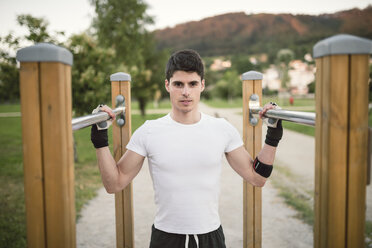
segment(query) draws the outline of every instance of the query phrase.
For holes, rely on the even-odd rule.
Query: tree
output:
[[[33,43],[48,42],[56,44],[60,44],[59,43],[56,37],[59,35],[64,35],[64,32],[55,32],[54,36],[51,36],[49,31],[48,30],[49,23],[46,19],[34,17],[30,15],[20,15],[18,16],[17,17],[17,21],[20,26],[25,26],[28,30],[28,34],[24,35],[24,39],[28,41],[32,41]]]
[[[232,65],[232,69],[234,69],[239,73],[237,74],[242,74],[248,71],[253,70],[257,70],[257,66],[256,66],[253,64],[251,62],[248,55],[234,55],[231,60]]]
[[[307,85],[308,89],[308,93],[315,93],[315,81],[311,82],[311,83]]]
[[[132,89],[133,95],[139,102],[142,115],[145,115],[145,107],[147,102],[152,99],[155,90],[162,86],[164,81],[159,78],[164,78],[163,73],[159,66],[164,69],[164,60],[165,52],[156,52],[153,34],[150,34],[146,29],[146,25],[153,23],[153,19],[146,14],[147,5],[140,0],[91,0],[92,5],[94,5],[97,16],[94,20],[93,26],[96,30],[99,44],[106,48],[110,48],[115,49],[114,62],[124,64],[128,70],[127,72],[131,74],[133,82],[133,88]]]
[[[217,82],[213,90],[215,95],[218,97],[227,99],[230,103],[235,97],[241,97],[242,91],[242,87],[241,80],[240,80],[238,72],[234,70],[226,70],[222,78]]]
[[[140,0],[91,0],[92,5],[94,5],[97,16],[93,21],[93,26],[96,30],[99,44],[105,47],[113,47],[116,51],[116,58],[131,66],[137,65],[139,61],[144,61],[141,53],[142,47],[146,44],[148,36],[146,36],[146,32],[145,25],[153,23],[153,19],[146,14],[147,5]]]
[[[288,84],[290,81],[290,77],[288,72],[289,70],[289,64],[294,58],[294,54],[292,50],[288,49],[282,49],[278,51],[277,56],[277,61],[279,69],[279,73],[281,81],[281,87],[283,88],[287,88]]]
[[[67,48],[73,53],[74,59],[74,64],[72,67],[72,97],[73,107],[75,114],[80,115],[90,113],[95,106],[102,103],[107,103],[111,102],[111,90],[109,78],[110,75],[120,69],[125,70],[121,64],[114,64],[111,58],[115,57],[115,51],[112,49],[108,49],[99,47],[95,39],[87,34],[83,33],[82,34],[72,35],[68,42]]]
[[[54,36],[50,35],[48,29],[49,22],[42,18],[37,18],[30,15],[17,15],[17,21],[20,26],[28,28],[26,35],[19,37],[14,36],[12,32],[5,36],[0,38],[1,47],[7,47],[0,49],[0,53],[1,57],[0,62],[0,98],[2,102],[17,101],[19,100],[19,74],[15,57],[11,55],[12,53],[20,48],[20,43],[25,42],[37,43],[42,42],[50,42],[58,44],[57,35],[63,35],[63,32],[55,32]]]
[[[19,86],[19,74],[15,57],[10,56],[9,52],[4,50],[5,49],[0,49],[0,101],[3,102],[19,101],[19,95],[20,91]],[[16,46],[18,45],[18,40],[13,38],[14,37],[10,34],[2,39],[0,36],[0,44],[9,46],[8,47]]]

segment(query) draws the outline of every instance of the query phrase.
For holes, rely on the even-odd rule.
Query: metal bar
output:
[[[265,117],[284,120],[296,123],[301,124],[312,126],[315,126],[315,122],[316,114],[314,113],[309,112],[291,111],[281,109],[277,109],[275,110],[268,110],[265,115]],[[258,107],[253,107],[255,108],[250,108],[251,114],[255,116],[258,116],[260,111],[264,108]]]
[[[73,131],[81,129],[101,122],[106,121],[110,119],[109,115],[105,112],[98,112],[100,113],[93,114],[75,118],[72,119],[72,129]],[[120,107],[113,109],[114,114],[117,116],[121,114],[121,113],[125,113],[125,107]]]

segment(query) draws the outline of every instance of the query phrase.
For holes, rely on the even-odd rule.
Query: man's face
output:
[[[170,79],[171,81],[165,80],[165,86],[170,95],[170,99],[174,110],[179,111],[185,113],[189,112],[198,108],[196,108],[200,100],[200,93],[204,90],[205,84],[204,80],[201,80],[201,77],[195,72],[176,71]]]

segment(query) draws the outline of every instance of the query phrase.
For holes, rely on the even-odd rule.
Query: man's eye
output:
[[[196,82],[191,82],[191,86],[194,87],[198,85],[198,83]]]
[[[173,84],[177,87],[181,87],[182,85],[180,82],[176,82]]]

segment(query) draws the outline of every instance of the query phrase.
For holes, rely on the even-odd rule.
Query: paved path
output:
[[[312,227],[293,217],[296,213],[293,209],[289,208],[278,195],[278,191],[274,188],[269,180],[263,189],[263,207],[262,211],[263,221],[263,248],[281,247],[292,248],[302,248],[313,247],[313,238]],[[82,216],[77,223],[77,237],[78,247],[115,247],[114,196],[106,193],[104,189],[99,189],[97,197],[88,203],[82,210]],[[314,138],[286,130],[284,130],[284,137],[278,149],[275,163],[287,168],[295,175],[304,187],[310,190],[314,188]],[[242,247],[242,179],[232,170],[225,160],[224,162],[221,181],[220,215],[225,232],[227,247],[235,248]],[[134,196],[135,242],[137,248],[148,247],[150,236],[150,228],[153,222],[155,211],[153,199],[152,183],[146,160],[143,168],[133,182]],[[242,132],[242,120],[241,109],[213,109],[201,103],[200,109],[205,113],[225,118]],[[274,169],[272,177],[278,172]],[[367,212],[372,208],[368,205]]]

